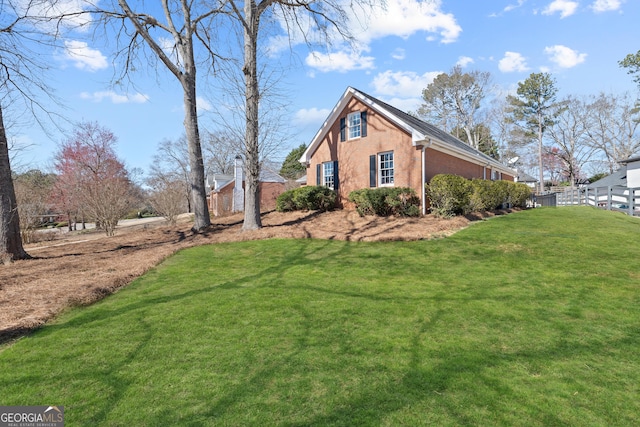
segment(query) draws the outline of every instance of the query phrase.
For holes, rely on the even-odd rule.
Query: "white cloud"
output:
[[[422,75],[409,71],[400,71],[398,72],[386,71],[375,76],[372,82],[376,94],[388,96],[403,97],[413,97],[422,92],[441,72],[440,71],[428,72]]]
[[[406,53],[405,49],[401,48],[396,48],[392,54],[391,53],[392,58],[397,60],[401,60],[405,59],[406,55]]]
[[[460,66],[460,67],[464,68],[468,65],[474,63],[474,62],[473,58],[465,56],[461,56],[462,57],[459,57],[457,63],[456,61],[456,65]]]
[[[81,0],[66,0],[46,1],[18,0],[16,3],[17,10],[21,13],[26,13],[30,16],[36,16],[40,18],[33,21],[36,26],[53,31],[59,31],[60,27],[69,29],[70,28],[81,31],[88,30],[92,22],[91,14],[86,11],[90,6],[88,2]],[[62,19],[57,18],[64,15]]]
[[[387,0],[386,7],[380,6],[375,7],[363,33],[358,36],[359,40],[368,43],[372,40],[390,36],[397,36],[406,38],[418,32],[423,31],[439,35],[442,43],[450,43],[455,41],[462,31],[453,14],[445,13],[441,10],[442,0],[434,0],[427,2],[416,0]],[[350,21],[357,22],[362,17],[354,17]],[[359,12],[355,9],[354,13]]]
[[[145,103],[149,100],[149,96],[138,93],[132,95],[124,94],[118,94],[112,91],[100,91],[92,93],[83,92],[79,95],[82,99],[89,100],[97,103],[101,102],[106,99],[111,101],[114,104],[136,103],[140,104]]]
[[[571,68],[585,61],[587,54],[583,53],[579,53],[574,50],[562,45],[556,45],[549,47],[545,47],[544,53],[550,56],[550,60],[562,68]]]
[[[394,97],[390,98],[380,97],[381,100],[393,106],[402,111],[407,112],[413,112],[419,109],[423,102],[423,101],[420,97],[402,98],[398,98]],[[422,90],[417,94],[421,94]]]
[[[419,32],[429,33],[428,40],[438,40],[443,43],[451,43],[456,41],[462,31],[453,14],[442,12],[442,0],[433,0],[426,2],[419,0],[387,0],[384,7],[380,3],[364,13],[366,9],[344,3],[344,7],[347,12],[347,24],[355,38],[360,52],[368,52],[372,41],[389,37],[407,38]],[[325,71],[338,71],[343,72],[355,69],[364,69],[373,68],[374,57],[358,56],[351,53],[343,45],[334,52],[327,54],[316,53],[306,58],[307,65]],[[283,34],[293,30],[290,36],[279,35],[270,39],[268,50],[273,55],[286,49],[307,42],[323,42],[314,29],[314,22],[303,20],[297,23],[305,29],[306,37],[296,28],[291,27],[283,18],[279,17]],[[334,42],[342,39],[335,29],[330,28],[330,37]],[[398,50],[392,56],[397,59],[404,58],[404,53]]]
[[[594,12],[598,13],[610,11],[614,11],[620,9],[622,2],[621,0],[597,0],[590,6]]]
[[[198,110],[201,111],[212,111],[213,109],[212,105],[205,99],[197,96],[196,101],[196,105]]]
[[[344,51],[325,54],[318,52],[311,52],[306,58],[305,63],[309,66],[323,72],[337,71],[343,73],[348,71],[357,70],[370,69],[374,68],[374,58],[370,56],[363,56],[357,52],[349,52]]]
[[[505,72],[523,72],[529,69],[526,63],[526,59],[519,53],[506,51],[504,56],[499,62],[498,67],[500,71]]]
[[[511,4],[506,6],[503,10],[504,12],[508,12],[522,6],[526,0],[518,0],[517,3],[518,4]]]
[[[328,117],[331,112],[331,109],[319,109],[314,107],[309,109],[301,109],[296,112],[294,116],[294,124],[301,126],[305,126],[310,124],[314,124],[321,123]]]
[[[547,6],[543,11],[542,14],[547,15],[551,15],[559,11],[561,19],[574,14],[579,4],[578,2],[569,0],[555,0]]]
[[[65,52],[64,50],[65,57],[73,62],[76,68],[93,72],[109,67],[106,57],[98,50],[90,48],[86,42],[74,40],[70,40],[65,42]]]

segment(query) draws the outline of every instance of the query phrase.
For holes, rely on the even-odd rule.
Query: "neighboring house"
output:
[[[207,184],[211,189],[209,200],[209,208],[214,216],[220,216],[244,211],[244,177],[243,162],[242,158],[238,156],[235,161],[234,174],[232,175],[217,174],[207,177]],[[276,199],[285,189],[286,180],[275,172],[265,167],[262,167],[259,180],[260,200],[260,207],[261,211],[267,211],[274,210],[276,206]]]
[[[589,189],[595,188],[608,187],[614,187],[616,186],[627,187],[627,170],[624,166],[619,169],[611,174],[606,176],[603,178],[587,185]]]
[[[640,188],[640,156],[627,159],[622,162],[626,168],[627,174],[627,186],[630,188]]]
[[[477,178],[514,181],[516,172],[451,135],[398,109],[349,86],[307,148],[300,161],[307,166],[307,185],[324,185],[337,191],[340,205],[347,205],[349,192],[357,189],[389,186],[413,188],[421,199],[422,212],[426,214],[427,204],[423,189],[433,176],[443,173],[460,175],[467,178]]]
[[[595,182],[588,185],[588,188],[613,187],[640,188],[640,156],[637,156],[621,161],[621,166],[618,170],[607,176]]]
[[[523,172],[519,172],[516,177],[515,181],[518,182],[523,183],[530,187],[530,188],[535,189],[538,183],[537,179]]]

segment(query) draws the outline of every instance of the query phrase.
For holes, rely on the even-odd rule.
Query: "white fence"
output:
[[[567,188],[562,192],[556,193],[556,206],[581,205],[587,205],[597,207],[603,209],[619,211],[632,215],[640,216],[640,188],[630,188],[619,186],[608,186],[610,187],[587,188]]]

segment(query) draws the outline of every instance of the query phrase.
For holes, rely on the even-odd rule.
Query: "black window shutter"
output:
[[[340,118],[340,141],[345,141],[346,139],[346,118],[344,117],[342,118]]]
[[[377,182],[376,178],[377,166],[377,156],[375,155],[371,155],[370,158],[370,187],[376,187],[376,182]]]
[[[361,137],[366,137],[367,135],[367,115],[366,111],[362,111],[364,112],[361,112]]]
[[[337,160],[333,162],[333,174],[334,190],[337,191],[339,187],[339,181],[338,166],[338,162]]]
[[[319,186],[322,184],[321,180],[322,176],[321,173],[321,169],[322,165],[320,164],[319,163],[316,167],[316,185]]]

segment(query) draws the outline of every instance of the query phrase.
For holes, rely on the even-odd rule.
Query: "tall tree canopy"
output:
[[[443,73],[439,75],[422,91],[422,97],[424,102],[418,111],[418,115],[440,125],[444,131],[453,133],[457,137],[461,137],[459,130],[463,131],[466,137],[464,141],[478,150],[481,144],[480,135],[476,132],[479,121],[478,113],[489,89],[491,76],[489,72],[473,71],[463,74],[461,66],[455,66],[450,73]]]
[[[640,88],[640,50],[634,54],[629,54],[622,60],[618,62],[620,66],[627,69],[628,74],[634,75],[634,80]]]
[[[561,111],[560,105],[556,101],[557,89],[555,81],[549,73],[532,73],[526,80],[518,84],[517,96],[508,95],[507,100],[511,107],[511,117],[514,122],[518,123],[525,129],[532,139],[537,137],[538,149],[539,189],[541,193],[544,189],[543,144],[543,136],[548,127],[554,123],[556,117]]]

